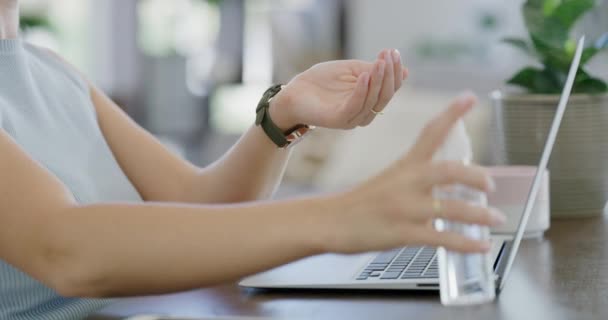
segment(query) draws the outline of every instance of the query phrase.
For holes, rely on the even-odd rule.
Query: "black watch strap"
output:
[[[277,94],[281,91],[282,85],[278,84],[273,86],[266,90],[258,104],[256,111],[256,125],[260,126],[271,140],[280,148],[286,147],[289,143],[285,133],[273,122],[270,116],[269,112],[270,100]]]

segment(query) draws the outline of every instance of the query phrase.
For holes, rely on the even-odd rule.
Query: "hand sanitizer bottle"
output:
[[[440,296],[442,305],[468,305],[485,303],[495,300],[495,283],[490,254],[465,254],[451,251],[440,247],[437,252],[440,286]],[[437,153],[436,158],[443,160],[456,160],[468,165],[472,158],[472,152],[470,142],[463,123],[459,121],[453,129],[447,140]],[[473,205],[487,207],[486,193],[461,185],[454,185],[437,187],[433,190],[433,194],[436,199],[449,199],[466,201]],[[435,226],[438,231],[452,231],[477,240],[489,240],[490,232],[488,227],[484,226],[453,222],[438,218],[435,222]]]

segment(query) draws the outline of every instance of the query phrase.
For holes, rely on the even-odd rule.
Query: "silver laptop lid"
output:
[[[502,290],[509,275],[516,256],[532,209],[538,194],[543,174],[548,164],[560,125],[562,121],[580,62],[585,40],[584,35],[578,42],[577,48],[573,60],[571,64],[566,83],[563,89],[559,103],[543,150],[538,168],[521,217],[519,223],[516,234],[512,242],[511,250],[509,252],[507,263],[497,289]]]

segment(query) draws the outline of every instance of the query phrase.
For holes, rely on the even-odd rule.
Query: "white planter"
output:
[[[602,215],[607,200],[608,190],[608,110],[608,95],[572,95],[569,101],[569,105],[564,117],[551,158],[549,166],[551,177],[550,181],[552,217],[581,217]],[[493,132],[495,163],[501,165],[538,165],[541,153],[558,104],[559,95],[508,95],[497,91],[492,94],[494,110],[492,122]]]

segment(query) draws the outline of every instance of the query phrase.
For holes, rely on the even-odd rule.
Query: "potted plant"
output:
[[[576,41],[571,32],[577,21],[597,6],[594,0],[528,0],[523,4],[522,11],[529,38],[506,38],[505,42],[518,48],[538,61],[540,65],[527,67],[516,73],[507,83],[526,90],[522,93],[495,91],[491,96],[494,107],[494,119],[497,136],[496,151],[499,164],[537,164],[550,127],[575,49]],[[595,39],[588,39],[574,84],[573,91],[553,152],[549,168],[551,172],[551,195],[552,217],[578,217],[599,215],[603,213],[608,193],[608,85],[603,80],[593,75],[586,64],[599,53],[608,47],[608,32]]]

